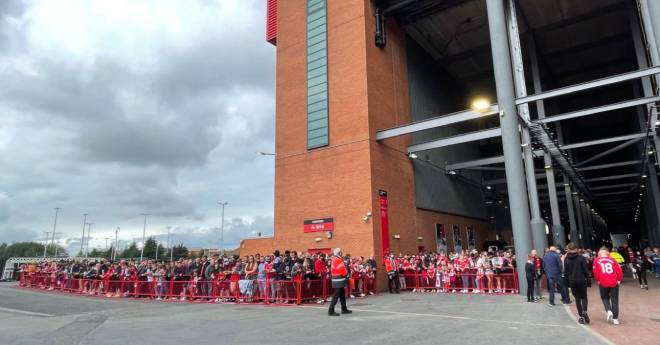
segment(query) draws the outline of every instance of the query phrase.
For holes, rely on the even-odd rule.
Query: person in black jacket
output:
[[[534,295],[535,286],[534,283],[536,279],[536,271],[535,267],[534,258],[531,254],[527,256],[527,261],[525,265],[525,269],[527,285],[527,302],[535,302]]]
[[[565,259],[564,264],[565,274],[568,280],[570,288],[574,297],[579,316],[578,322],[581,324],[589,323],[590,321],[587,311],[588,300],[587,297],[587,288],[591,286],[590,275],[590,269],[586,260],[583,256],[578,254],[577,247],[574,243],[569,243],[567,246],[568,253]]]

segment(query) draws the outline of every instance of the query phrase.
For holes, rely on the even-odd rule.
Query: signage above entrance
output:
[[[329,231],[334,231],[334,218],[323,218],[321,219],[304,220],[304,233],[314,232]]]

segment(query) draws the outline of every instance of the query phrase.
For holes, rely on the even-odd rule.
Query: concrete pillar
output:
[[[547,238],[545,231],[546,224],[541,216],[535,172],[534,159],[532,151],[531,139],[528,129],[522,125],[521,131],[522,135],[523,152],[525,173],[531,218],[530,224],[531,226],[533,248],[542,253],[548,247]],[[523,61],[515,6],[514,0],[507,0],[507,23],[509,44],[511,56],[513,75],[516,97],[523,97],[527,95]],[[523,104],[518,107],[519,115],[526,120],[530,119],[528,104]]]
[[[551,213],[552,225],[553,243],[562,247],[566,245],[566,239],[565,230],[561,223],[555,180],[554,171],[550,154],[544,153],[544,167],[546,175]],[[539,93],[543,92],[541,84],[538,60],[534,38],[530,34],[529,47],[529,52],[531,67],[534,93]],[[536,101],[538,117],[540,119],[545,118],[545,108],[543,99]]]
[[[578,238],[578,229],[576,219],[576,212],[574,208],[574,203],[571,188],[569,183],[564,183],[564,187],[565,193],[566,203],[568,211],[570,231],[570,241],[575,241],[576,238]],[[565,182],[567,179],[564,175]]]
[[[515,101],[515,95],[510,56],[504,5],[503,0],[487,0],[487,11],[495,80],[498,104],[500,111],[500,125],[502,133],[502,142],[505,164],[505,168],[514,242],[517,257],[522,258],[531,250],[532,246],[530,234],[530,222],[525,181],[521,156],[521,145]],[[524,265],[517,265],[517,271],[522,293],[526,281],[525,276]]]

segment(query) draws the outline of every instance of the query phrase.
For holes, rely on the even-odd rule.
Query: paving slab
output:
[[[597,332],[614,344],[623,345],[660,344],[660,279],[656,279],[652,273],[647,273],[649,289],[640,289],[638,281],[629,276],[624,277],[624,281],[620,286],[619,299],[620,311],[619,319],[621,324],[616,326],[607,322],[603,304],[600,298],[598,287],[594,284],[588,291],[588,309],[591,323],[588,327]],[[572,304],[569,311],[576,317],[578,311]]]

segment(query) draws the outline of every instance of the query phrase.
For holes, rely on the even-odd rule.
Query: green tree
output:
[[[188,254],[188,250],[187,247],[182,244],[179,244],[173,247],[173,255],[172,253],[173,260],[177,260],[180,258],[187,258]]]
[[[105,258],[104,253],[105,255],[105,251],[98,249],[95,248],[91,250],[88,255],[91,258]]]
[[[118,258],[126,258],[124,259],[139,258],[140,256],[140,251],[137,247],[137,244],[133,241],[127,248],[120,253],[118,254]]]
[[[144,257],[152,259],[156,258],[156,251],[158,247],[158,255],[157,255],[159,259],[164,259],[164,254],[165,250],[162,246],[158,246],[156,241],[154,238],[150,237],[146,240],[144,247]]]
[[[41,257],[44,253],[44,245],[37,242],[19,242],[9,245],[5,243],[0,244],[0,269],[2,269],[7,259],[13,257]],[[48,245],[47,255],[54,255],[56,245]],[[66,256],[67,254],[66,250],[60,246],[57,246],[58,255]]]

